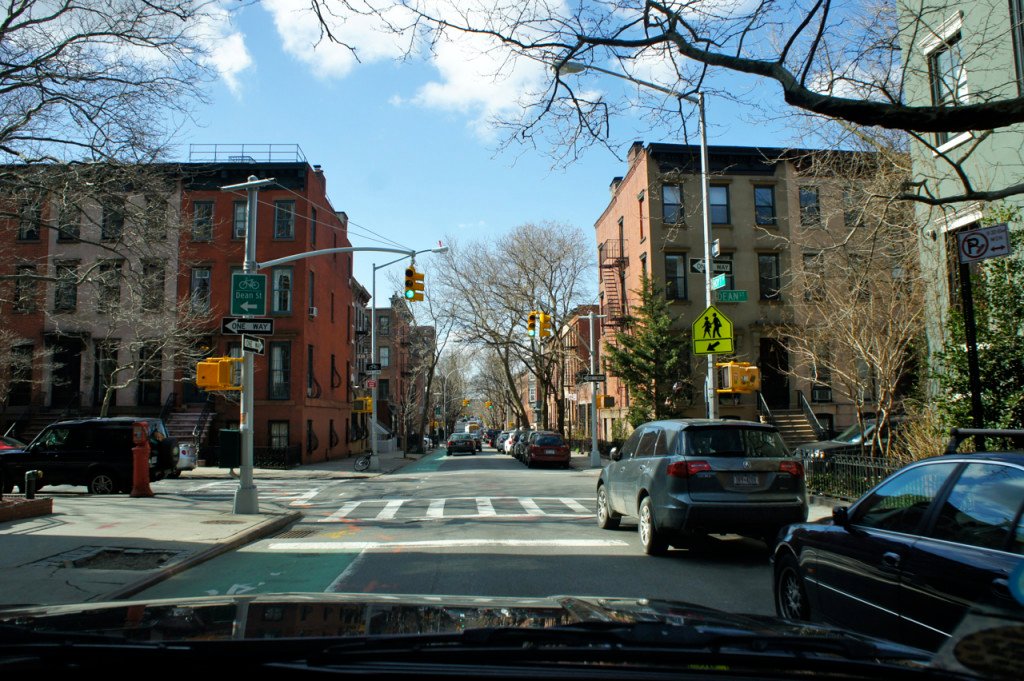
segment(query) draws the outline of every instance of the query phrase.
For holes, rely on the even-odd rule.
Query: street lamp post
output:
[[[712,285],[711,220],[709,206],[709,158],[707,140],[704,95],[703,91],[698,91],[695,96],[684,94],[663,86],[627,76],[623,74],[596,66],[572,61],[568,61],[552,66],[558,74],[574,74],[589,70],[598,72],[652,89],[686,101],[697,106],[700,142],[703,228],[704,271],[706,308],[713,304],[712,295]],[[705,393],[708,419],[717,419],[717,380],[714,355],[708,354],[707,359],[707,374],[705,384]]]

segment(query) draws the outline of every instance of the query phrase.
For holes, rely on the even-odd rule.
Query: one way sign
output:
[[[222,329],[221,333],[227,335],[240,335],[244,334],[261,335],[273,335],[274,329],[274,322],[273,318],[263,318],[241,319],[233,317],[222,318]]]
[[[258,337],[243,335],[241,339],[243,350],[254,354],[263,355],[265,351],[265,343],[263,339]]]

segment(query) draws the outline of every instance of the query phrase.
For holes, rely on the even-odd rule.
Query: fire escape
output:
[[[622,240],[609,239],[599,246],[599,261],[603,300],[604,312],[607,316],[605,324],[612,327],[619,327],[624,325],[628,318],[628,311],[626,303],[624,287],[624,275],[628,260],[626,252],[626,242]]]

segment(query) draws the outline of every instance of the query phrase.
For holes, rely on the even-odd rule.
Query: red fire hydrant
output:
[[[130,497],[151,497],[155,496],[150,487],[149,470],[149,462],[151,450],[149,439],[149,425],[144,422],[134,422],[133,427],[133,446],[132,450],[133,458],[133,482]]]

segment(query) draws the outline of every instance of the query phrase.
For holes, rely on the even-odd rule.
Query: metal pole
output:
[[[713,303],[712,296],[712,275],[713,265],[711,249],[711,219],[709,207],[709,155],[708,151],[704,99],[704,92],[697,92],[697,98],[701,159],[702,198],[705,276],[705,290],[706,306],[710,307]],[[715,357],[712,353],[707,358],[707,373],[705,385],[706,391],[707,414],[709,419],[717,419],[717,377],[715,371]]]
[[[379,472],[380,466],[377,441],[378,417],[378,407],[379,383],[371,391],[371,456],[369,470],[373,472]],[[374,263],[372,275],[371,332],[371,363],[377,363],[376,334],[376,275],[377,267]],[[379,379],[379,372],[375,375],[375,384]]]
[[[254,359],[252,353],[243,351],[241,400],[240,409],[240,433],[241,455],[239,475],[239,484],[234,496],[233,513],[238,514],[259,514],[258,495],[253,476],[254,459],[253,454],[254,390]],[[256,219],[259,188],[273,180],[261,180],[251,175],[243,186],[247,191],[244,273],[251,274],[256,273],[257,269],[256,255],[257,225]]]
[[[973,302],[973,292],[969,264],[960,263],[959,267],[966,347],[967,351],[970,398],[972,421],[973,427],[977,429],[984,428],[984,418],[983,405],[981,397],[982,387],[977,349],[976,324]],[[985,437],[977,434],[974,438],[976,451],[981,452],[986,451]]]
[[[592,446],[590,456],[590,468],[601,468],[601,460],[598,445],[598,437],[597,408],[596,399],[599,383],[592,380],[591,405],[590,411],[591,415],[591,442]],[[597,373],[596,358],[597,341],[595,335],[595,315],[592,310],[589,316],[590,352],[590,371],[593,376]]]

